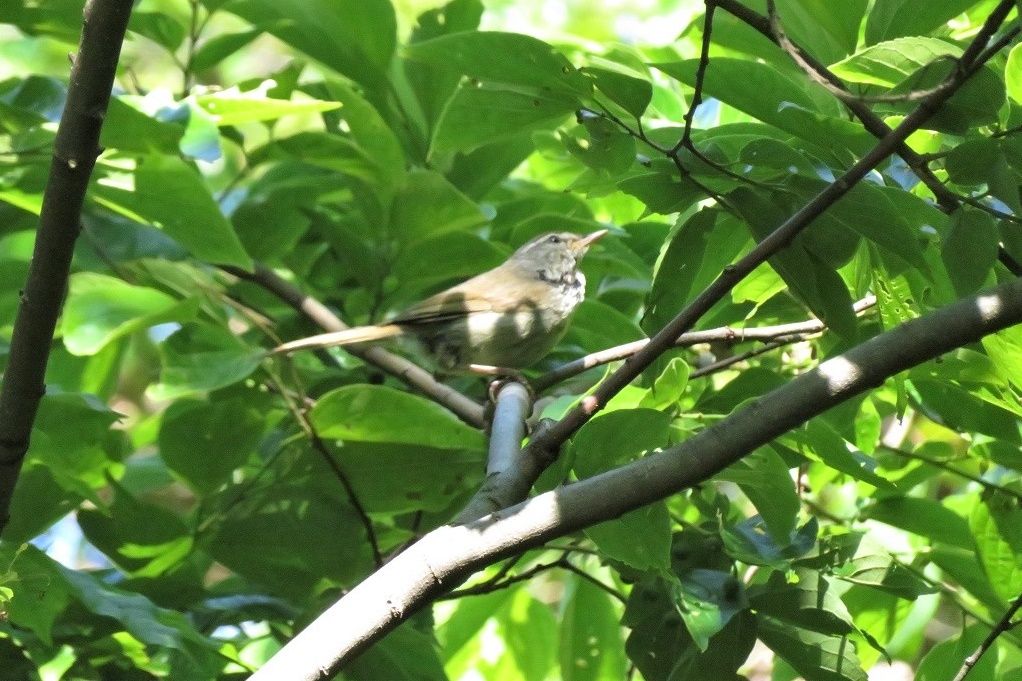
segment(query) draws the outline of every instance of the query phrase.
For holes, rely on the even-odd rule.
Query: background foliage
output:
[[[494,265],[537,232],[614,228],[584,264],[590,290],[565,340],[537,371],[656,331],[708,283],[876,142],[846,108],[769,40],[721,8],[715,11],[703,95],[687,145],[685,130],[705,29],[701,3],[493,3],[366,0],[142,0],[136,7],[102,141],[44,399],[0,551],[0,663],[11,679],[236,678],[261,665],[291,634],[406,543],[453,516],[481,482],[485,437],[401,383],[340,351],[267,362],[263,349],[316,330],[303,317],[263,289],[224,270],[264,263],[356,324],[380,320],[416,299]],[[925,680],[949,679],[1022,589],[1021,331],[1012,329],[892,379],[869,394],[763,447],[704,486],[517,558],[477,578],[475,590],[418,615],[343,673],[349,679],[772,679],[865,680],[869,668],[898,660]],[[731,343],[673,351],[578,432],[536,488],[589,476],[683,439],[829,355],[1010,275],[997,258],[1021,260],[1022,49],[993,58],[908,142],[960,206],[939,202],[900,157],[889,160],[705,316],[699,326],[765,326],[819,317],[829,328],[716,371],[690,372],[760,345]],[[0,7],[0,364],[26,271],[81,9],[79,0],[12,1]],[[864,97],[911,93],[937,84],[996,2],[782,0],[777,9],[787,35]],[[971,679],[1022,679],[1022,641],[1009,631],[971,673]],[[557,418],[601,377],[599,367],[546,391],[543,415]],[[869,106],[892,125],[915,104],[884,96]],[[454,376],[451,385],[482,399],[484,385]],[[851,303],[873,293],[877,303],[859,318]]]

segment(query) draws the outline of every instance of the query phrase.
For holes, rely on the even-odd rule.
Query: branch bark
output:
[[[395,377],[451,411],[468,424],[480,428],[485,426],[484,407],[455,390],[439,382],[427,371],[405,359],[378,347],[358,348],[348,346],[345,350]],[[225,266],[220,268],[237,277],[257,284],[282,300],[326,331],[339,331],[349,328],[328,307],[283,279],[264,265],[256,263],[252,273],[233,267]]]
[[[495,561],[635,509],[701,483],[769,441],[900,372],[1022,321],[1022,280],[1015,279],[992,290],[962,300],[875,337],[834,358],[751,403],[683,443],[621,467],[538,496],[523,503],[461,526],[444,526],[432,532],[343,597],[292,640],[252,677],[253,681],[326,679],[408,617],[477,571]]]
[[[79,50],[72,67],[66,101],[55,139],[52,161],[43,200],[32,260],[14,325],[7,368],[0,391],[0,531],[7,524],[11,499],[29,443],[32,428],[40,401],[45,392],[45,373],[56,324],[65,294],[75,242],[80,231],[81,211],[91,174],[100,151],[99,138],[132,5],[132,0],[89,0],[85,7]]]

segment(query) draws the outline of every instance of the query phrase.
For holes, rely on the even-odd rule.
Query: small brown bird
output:
[[[572,313],[585,296],[585,278],[577,266],[590,245],[605,235],[608,230],[600,230],[589,234],[555,233],[541,235],[524,244],[502,264],[412,306],[385,324],[358,327],[309,337],[280,345],[274,352],[287,353],[298,350],[374,342],[400,336],[413,336],[424,345],[442,368],[465,368],[483,371],[494,368],[520,369],[529,366],[547,354],[562,337]]]

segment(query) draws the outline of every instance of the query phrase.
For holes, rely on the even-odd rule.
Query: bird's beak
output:
[[[587,248],[595,242],[610,232],[606,229],[601,229],[585,236],[574,243],[574,250],[579,253],[584,253]]]

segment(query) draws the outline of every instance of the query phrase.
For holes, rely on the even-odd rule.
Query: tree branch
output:
[[[1020,594],[974,652],[966,658],[953,681],[963,681],[979,661],[985,652],[991,647],[998,637],[1015,626],[1011,621],[1014,616],[1022,607],[1022,594]]]
[[[379,347],[358,348],[346,346],[345,350],[404,382],[451,411],[468,424],[482,429],[485,423],[483,406],[450,387],[439,382],[428,372],[415,364]],[[257,284],[282,300],[326,331],[339,331],[349,328],[329,308],[280,277],[264,265],[256,263],[252,273],[238,268],[227,266],[220,268],[237,277]]]
[[[670,496],[705,481],[750,452],[833,407],[880,384],[893,375],[1022,321],[1022,280],[1014,280],[991,290],[962,300],[875,337],[797,377],[784,386],[752,402],[683,443],[602,474],[570,484],[463,526],[441,526],[351,591],[293,639],[251,678],[255,681],[274,679],[324,680],[420,608],[456,586],[474,572],[495,561]]]
[[[498,508],[504,508],[520,502],[526,498],[534,480],[530,475],[534,465],[522,458],[528,454],[522,451],[521,444],[525,436],[526,425],[525,421],[531,412],[532,400],[527,388],[520,383],[511,381],[503,385],[498,393],[490,437],[486,479],[465,507],[452,522],[460,524],[475,520]]]
[[[730,342],[735,344],[751,340],[770,341],[783,337],[815,334],[825,330],[825,325],[821,320],[813,319],[801,322],[769,326],[737,328],[730,326],[685,333],[678,337],[674,343],[674,347],[689,347],[693,345],[718,341]],[[540,376],[531,382],[533,389],[539,392],[592,368],[630,357],[650,342],[647,338],[605,349],[565,363]],[[861,313],[875,305],[877,299],[872,295],[855,302],[854,307],[855,313]]]
[[[29,443],[31,431],[40,401],[45,392],[45,373],[56,324],[66,291],[74,245],[80,230],[81,211],[91,174],[100,151],[99,138],[132,5],[132,0],[89,0],[85,6],[79,51],[72,66],[66,101],[54,142],[53,157],[43,199],[33,255],[14,326],[7,368],[0,391],[0,531],[7,523],[11,498]]]
[[[937,178],[929,168],[926,158],[903,142],[897,146],[895,152],[932,193],[941,207],[949,213],[960,206],[960,198]],[[844,82],[800,46],[789,39],[789,54],[810,77],[818,82],[822,79],[833,87],[827,89],[833,93],[835,89],[850,94]],[[770,20],[745,6],[737,0],[716,0],[716,4],[776,44],[784,49],[773,30]],[[864,128],[877,138],[882,139],[892,131],[885,121],[871,110],[867,104],[857,99],[840,97],[847,109],[862,123]],[[984,43],[992,33],[983,38]]]

